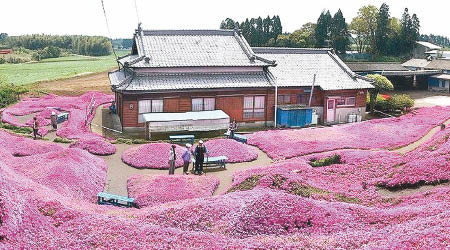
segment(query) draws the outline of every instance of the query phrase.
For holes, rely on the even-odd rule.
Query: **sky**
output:
[[[5,32],[11,35],[16,35],[40,33],[61,35],[66,34],[101,35],[116,38],[131,38],[139,20],[142,24],[144,29],[217,29],[223,19],[229,17],[239,21],[254,17],[279,15],[283,26],[283,32],[291,32],[301,27],[306,22],[316,22],[322,10],[329,10],[333,15],[340,7],[348,23],[356,16],[359,8],[364,5],[372,4],[379,8],[384,1],[390,6],[391,15],[400,18],[405,7],[409,8],[410,14],[417,13],[421,23],[421,34],[433,33],[450,37],[449,16],[450,0],[407,0],[314,0],[310,1],[264,0],[228,0],[224,1],[204,0],[166,0],[162,1],[148,0],[103,0],[110,28],[109,34],[102,9],[101,0],[2,0],[0,6],[0,33]],[[137,6],[138,14],[136,14],[135,1]]]

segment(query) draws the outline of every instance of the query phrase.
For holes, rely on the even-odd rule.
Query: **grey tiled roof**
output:
[[[434,59],[436,60],[432,60],[425,68],[430,69],[450,70],[450,60],[446,59]]]
[[[424,68],[430,63],[430,61],[426,59],[421,59],[413,58],[403,63],[402,66],[407,67]]]
[[[386,71],[407,71],[408,69],[404,67],[401,63],[390,63],[370,62],[346,62],[347,65],[352,71],[357,72],[365,72]]]
[[[113,89],[120,91],[147,91],[152,92],[156,91],[179,90],[206,89],[237,88],[248,88],[271,87],[271,83],[264,72],[246,73],[193,73],[171,74],[146,74],[136,75],[133,77],[126,77],[123,69],[109,74],[110,79]]]
[[[165,67],[214,66],[268,66],[275,63],[255,56],[250,47],[239,32],[232,30],[137,30],[134,37],[137,50],[137,54],[126,57],[118,61],[124,65],[127,61],[131,67],[150,67],[154,68]],[[139,59],[134,61],[132,59]]]
[[[254,52],[270,60],[276,60],[277,66],[269,69],[276,79],[276,83],[279,87],[298,86],[311,86],[313,81],[314,74],[316,74],[316,80],[315,85],[320,87],[325,90],[360,89],[368,89],[373,87],[370,80],[354,73],[337,56],[328,49],[298,49],[276,48],[253,48]]]

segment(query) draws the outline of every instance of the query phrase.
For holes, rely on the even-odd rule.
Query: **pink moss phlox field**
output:
[[[253,161],[258,158],[258,154],[256,150],[250,146],[236,141],[231,139],[213,139],[205,142],[205,147],[206,145],[210,157],[211,156],[225,156],[228,158],[228,162],[233,163]]]
[[[52,111],[58,114],[62,112],[69,112],[69,120],[58,125],[57,136],[64,137],[70,139],[85,139],[79,144],[84,145],[79,147],[88,149],[90,153],[101,155],[106,154],[106,152],[115,152],[115,146],[106,141],[101,144],[107,145],[108,150],[103,150],[95,146],[91,146],[91,144],[100,144],[99,140],[103,138],[99,135],[92,133],[90,129],[89,124],[94,117],[96,108],[105,103],[110,102],[113,96],[104,94],[99,92],[90,92],[77,97],[57,96],[52,94],[39,98],[27,98],[16,104],[5,109],[2,114],[2,121],[19,127],[32,126],[33,118],[31,118],[23,124],[19,122],[16,116],[27,115],[35,113],[38,121],[39,126],[46,126],[50,125],[50,119]],[[93,108],[94,112],[91,113],[87,108],[92,99],[96,102]],[[41,127],[40,131],[44,137],[49,132]]]
[[[98,155],[111,155],[115,153],[116,151],[116,146],[106,141],[102,138],[95,138],[95,137],[91,139],[80,139],[70,145],[70,148],[79,148],[87,151],[93,154]]]
[[[445,107],[437,106],[429,108],[421,108],[398,118],[391,118],[371,120],[363,122],[330,127],[328,128],[312,128],[293,130],[277,130],[257,132],[249,136],[248,141],[249,145],[255,145],[268,154],[271,158],[276,160],[285,158],[289,158],[306,154],[346,148],[363,149],[386,148],[398,147],[409,144],[419,139],[426,134],[429,130],[450,118],[450,106]]]
[[[136,204],[140,207],[154,206],[155,205],[172,201],[205,197],[211,196],[219,184],[219,178],[212,176],[178,175],[134,175],[128,179],[127,184],[129,196],[135,198]]]
[[[17,157],[24,156],[28,156],[37,154],[41,154],[61,149],[61,147],[57,145],[42,141],[38,140],[35,141],[31,139],[16,135],[13,135],[5,131],[0,130],[0,149],[5,152],[9,152],[12,156],[13,155]]]
[[[127,164],[133,167],[138,168],[165,169],[169,169],[169,160],[170,154],[171,144],[167,143],[150,143],[134,147],[127,150],[122,154],[122,161]],[[183,165],[182,155],[186,149],[177,145],[176,148],[176,167],[179,167]]]
[[[450,179],[450,128],[438,132],[429,140],[417,149],[406,154],[403,161],[395,166],[392,170],[379,180],[379,185],[391,188],[398,188],[404,186],[408,186],[420,184],[438,184],[442,182],[448,182]]]

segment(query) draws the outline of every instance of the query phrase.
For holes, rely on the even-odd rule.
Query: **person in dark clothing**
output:
[[[199,144],[194,151],[195,161],[195,173],[196,175],[200,174],[201,175],[203,174],[203,170],[204,156],[208,153],[207,148],[203,145],[203,141],[201,140],[200,139]]]
[[[229,132],[229,138],[232,139],[234,138],[234,135],[237,128],[237,125],[235,120],[234,118],[232,123],[230,123],[229,130],[230,134]]]
[[[188,174],[188,169],[191,159],[191,144],[187,143],[186,145],[186,149],[182,156],[184,164],[183,165],[183,174]]]
[[[38,124],[36,116],[33,119],[32,129],[33,131],[33,139],[36,140],[36,136],[37,138],[39,127],[38,129]]]
[[[57,123],[58,125],[57,120],[57,116],[55,112],[52,112],[51,117],[51,124],[53,129],[56,130],[57,130]]]
[[[176,151],[175,153],[176,146],[174,145],[172,145],[170,150],[169,167],[169,175],[173,175],[175,171]]]
[[[112,114],[116,114],[117,112],[116,104],[114,100],[113,102],[112,100],[111,105],[109,108],[110,113]]]

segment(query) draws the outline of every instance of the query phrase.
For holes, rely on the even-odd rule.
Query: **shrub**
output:
[[[414,106],[414,101],[409,95],[403,94],[396,94],[392,96],[388,101],[390,104],[391,108],[392,108],[396,110],[401,110],[408,109]]]
[[[311,159],[309,164],[313,167],[317,167],[328,166],[334,164],[338,164],[342,163],[341,160],[341,156],[337,154],[334,154],[334,155],[321,159]]]
[[[3,78],[0,74],[0,108],[3,108],[9,105],[18,101],[21,94],[27,93],[28,91],[25,87],[17,86],[10,84],[6,83],[5,78]]]
[[[66,143],[66,144],[74,142],[72,140],[65,138],[57,137],[55,138],[54,138],[53,142],[58,143]]]

